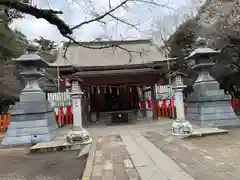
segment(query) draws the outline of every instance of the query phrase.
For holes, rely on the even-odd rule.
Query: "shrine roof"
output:
[[[75,74],[79,76],[83,76],[86,77],[100,75],[98,76],[102,75],[101,76],[112,74],[116,75],[121,74],[131,75],[132,74],[139,74],[154,73],[158,73],[159,75],[159,71],[155,70],[151,68],[144,68],[142,69],[126,69],[114,70],[110,70],[94,71],[84,71],[76,72]]]
[[[60,67],[81,67],[85,68],[94,67],[119,66],[126,66],[146,64],[163,61],[166,61],[166,59],[162,53],[158,49],[151,41],[147,39],[137,40],[115,41],[109,41],[87,42],[80,42],[85,46],[93,47],[95,49],[87,48],[80,46],[76,44],[70,44],[65,53],[65,49],[63,47],[59,52],[56,61],[49,65],[53,67],[59,66]],[[108,48],[96,49],[104,46],[111,45],[114,44],[123,48],[114,47]],[[64,53],[65,55],[66,58],[64,58]]]

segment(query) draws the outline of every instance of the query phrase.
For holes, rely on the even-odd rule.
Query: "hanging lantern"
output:
[[[110,86],[109,89],[110,94],[112,94],[112,88]]]
[[[91,86],[91,93],[94,94],[94,88],[95,87]]]
[[[119,95],[119,88],[117,88],[117,95]]]
[[[97,89],[98,94],[100,94],[100,88],[98,86]]]
[[[106,86],[104,86],[104,94],[106,94]]]

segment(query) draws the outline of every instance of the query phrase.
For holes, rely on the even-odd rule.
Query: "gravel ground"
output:
[[[240,169],[240,129],[230,129],[228,134],[223,135],[207,136],[203,138],[194,138],[186,139],[185,141],[189,142],[198,147],[199,147],[210,154],[214,157],[218,159],[220,159],[225,162]]]
[[[240,129],[236,129],[234,130],[230,130],[229,134],[209,136],[205,137],[197,138],[186,139],[182,140],[175,138],[171,135],[163,136],[158,133],[150,132],[145,134],[145,137],[157,147],[163,151],[167,155],[175,161],[182,169],[188,173],[197,180],[201,180],[205,179],[212,180],[239,180],[240,178]]]
[[[75,180],[79,178],[81,179],[85,166],[87,157],[85,156],[78,159],[76,158],[79,151],[66,151],[47,153],[31,154],[27,154],[22,150],[15,151],[9,150],[0,150],[0,180]]]

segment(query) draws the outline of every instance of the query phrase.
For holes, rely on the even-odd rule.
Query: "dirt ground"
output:
[[[222,135],[208,136],[201,138],[193,138],[187,139],[184,141],[190,142],[194,145],[201,148],[202,149],[207,152],[214,157],[220,159],[225,162],[235,167],[240,168],[240,130],[239,128],[237,129],[231,129],[228,134]]]
[[[161,150],[178,164],[182,169],[188,173],[197,180],[209,179],[214,180],[240,180],[240,129],[229,130],[229,134],[208,136],[204,137],[194,138],[181,140],[170,135],[163,136],[158,133],[153,132],[149,132],[144,136],[157,147]]]
[[[79,151],[66,151],[45,153],[31,154],[27,154],[24,150],[14,151],[10,151],[6,150],[0,150],[0,180],[75,180],[79,178],[81,179],[85,166],[87,157],[85,156],[79,159],[76,158]]]

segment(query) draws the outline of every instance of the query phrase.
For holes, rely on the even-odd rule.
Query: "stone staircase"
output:
[[[100,112],[99,115],[99,119],[98,119],[100,123],[105,123],[103,124],[107,123],[110,123],[111,121],[111,115],[107,112]]]
[[[99,115],[99,122],[102,123],[106,124],[107,122],[107,124],[111,123],[112,119],[111,118],[111,112],[100,112]],[[133,110],[129,110],[128,112],[127,110],[128,116],[128,121],[130,122],[137,119],[137,117],[134,111]]]

